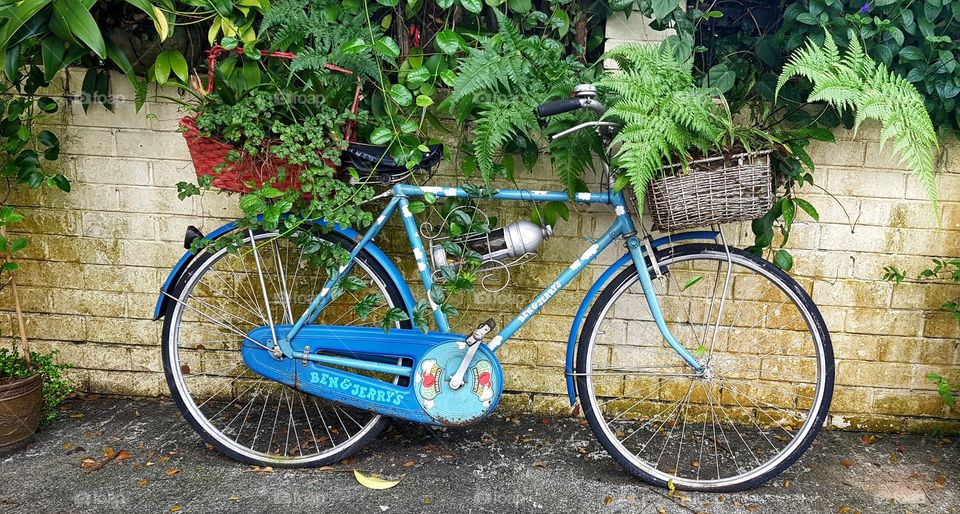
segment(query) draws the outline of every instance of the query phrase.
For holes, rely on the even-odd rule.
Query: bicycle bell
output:
[[[499,261],[510,258],[516,258],[536,251],[543,241],[552,235],[552,226],[541,226],[529,221],[518,221],[504,227],[482,234],[475,234],[460,242],[465,248],[479,253],[483,262],[492,260]],[[433,263],[437,268],[453,264],[446,251],[441,245],[432,246],[431,253]]]

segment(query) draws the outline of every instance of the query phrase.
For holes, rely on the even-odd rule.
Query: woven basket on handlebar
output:
[[[649,185],[646,202],[656,230],[667,231],[760,218],[770,209],[774,199],[769,151],[708,158],[690,162],[687,173],[669,174],[653,179]]]

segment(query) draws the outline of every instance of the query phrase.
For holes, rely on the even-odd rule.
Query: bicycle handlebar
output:
[[[555,115],[573,111],[584,107],[585,99],[577,98],[571,98],[567,99],[552,101],[542,104],[535,109],[535,112],[538,118],[544,118]]]

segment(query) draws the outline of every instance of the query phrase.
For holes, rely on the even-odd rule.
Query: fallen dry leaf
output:
[[[181,509],[182,508],[178,505],[175,505],[169,508],[170,512],[179,512]]]
[[[540,461],[535,461],[534,463],[533,461],[532,467],[539,468],[546,468],[546,464],[544,462]]]
[[[354,468],[354,475],[357,481],[362,485],[370,489],[387,489],[395,486],[399,484],[399,480],[386,480],[381,478],[365,475]]]
[[[755,504],[749,504],[751,505],[746,505],[744,508],[749,511],[754,511],[758,509],[759,507],[759,505]]]
[[[73,448],[73,445],[70,443],[64,443],[63,446],[64,449],[69,450]]]
[[[865,445],[870,445],[874,443],[881,438],[879,436],[875,434],[865,434],[861,439],[861,443]]]
[[[410,468],[414,466],[415,465],[415,461],[411,460],[408,460],[402,464],[402,467],[406,468]]]
[[[911,480],[912,479],[917,479],[921,478],[921,476],[919,472],[915,472],[910,475]]]
[[[164,472],[167,476],[171,476],[178,473],[179,471],[175,469],[168,469]]]
[[[97,463],[94,459],[90,458],[86,458],[82,460],[80,464],[81,468],[92,468],[97,465]]]
[[[604,504],[605,506],[609,506],[613,501],[613,497],[611,496],[606,496],[604,499]]]
[[[137,482],[137,486],[142,488],[146,486],[148,484],[148,480],[144,479]]]
[[[935,481],[936,485],[939,487],[944,487],[946,483],[946,479],[944,475],[940,474]]]
[[[700,468],[700,461],[698,460],[694,460],[691,462],[691,466],[694,468]]]
[[[845,468],[849,468],[851,465],[851,461],[846,459],[840,461],[840,465]]]
[[[846,514],[851,512],[852,508],[848,506],[844,505],[838,508],[838,513],[841,514]]]
[[[790,488],[792,484],[792,481],[788,479],[786,480],[784,480],[783,484],[784,488]]]
[[[229,499],[227,500],[232,501],[239,501],[239,497],[237,496],[231,496],[227,498]]]
[[[122,450],[117,453],[115,458],[120,461],[129,459],[131,456],[127,451],[123,450]]]
[[[889,456],[889,460],[892,462],[896,462],[897,460],[897,456],[896,454],[892,454]]]

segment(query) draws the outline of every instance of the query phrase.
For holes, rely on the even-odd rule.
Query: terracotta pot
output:
[[[21,379],[0,379],[0,454],[13,450],[33,436],[39,423],[43,403],[42,390],[42,377],[39,373],[29,378]]]

